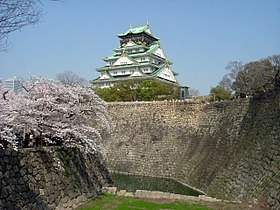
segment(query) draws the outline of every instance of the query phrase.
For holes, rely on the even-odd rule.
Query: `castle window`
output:
[[[127,71],[122,71],[122,74],[125,74],[126,72]]]
[[[145,57],[143,57],[142,56],[141,61],[145,61]]]

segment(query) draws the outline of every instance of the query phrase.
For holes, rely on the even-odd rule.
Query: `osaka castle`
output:
[[[118,48],[113,49],[113,54],[103,59],[106,63],[106,65],[96,69],[100,74],[98,78],[92,81],[92,84],[96,87],[104,88],[112,86],[116,83],[129,80],[144,79],[152,79],[173,84],[178,87],[179,85],[175,76],[177,75],[171,68],[171,62],[167,58],[161,46],[159,38],[153,35],[148,22],[144,25],[134,27],[130,26],[126,32],[117,35],[120,39],[120,44]]]

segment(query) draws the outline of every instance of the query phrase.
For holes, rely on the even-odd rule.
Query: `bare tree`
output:
[[[280,87],[280,54],[275,54],[277,55],[270,56],[267,58],[271,64],[271,69],[273,73],[273,82],[275,89],[279,89]]]
[[[246,95],[253,95],[265,92],[273,89],[274,85],[273,82],[274,74],[272,70],[272,66],[270,61],[267,59],[262,59],[262,60],[250,62],[246,64],[245,65],[243,70],[238,72],[238,74],[235,81],[232,86],[237,95],[245,96]]]
[[[74,73],[71,71],[65,71],[62,73],[57,74],[56,78],[63,84],[69,86],[85,86],[87,84],[87,80]]]
[[[244,66],[243,66],[242,62],[236,61],[232,61],[228,63],[225,69],[229,72],[222,78],[222,79],[219,84],[219,86],[225,88],[225,90],[232,92],[233,92],[233,90],[232,86],[234,81],[236,80],[239,71],[243,70]]]
[[[38,4],[41,4],[40,0],[0,0],[0,51],[6,51],[8,47],[8,43],[7,38],[8,38],[8,34],[12,32],[20,29],[25,26],[30,25],[36,24],[39,20],[41,16],[42,12],[40,8],[39,9]]]
[[[189,90],[189,95],[192,96],[197,96],[201,95],[199,91],[199,90],[191,88]]]

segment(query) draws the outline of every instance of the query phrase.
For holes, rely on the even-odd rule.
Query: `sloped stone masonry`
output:
[[[107,168],[103,164],[100,154],[83,154],[76,149],[69,149],[58,147],[38,148],[22,149],[17,152],[8,150],[0,151],[0,209],[15,210],[28,210],[73,209],[85,201],[96,196],[103,186],[107,186],[112,184]]]
[[[108,103],[108,110],[113,122],[111,136],[104,140],[106,163],[110,170],[141,175],[171,177],[202,190],[210,196],[230,200],[244,200],[248,201],[265,200],[272,209],[280,209],[280,98],[279,93],[269,93],[258,97],[206,104],[194,101],[113,103]]]

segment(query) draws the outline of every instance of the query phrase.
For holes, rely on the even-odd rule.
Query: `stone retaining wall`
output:
[[[113,127],[110,138],[104,139],[106,162],[110,170],[141,175],[170,177],[202,190],[211,196],[229,200],[244,200],[248,201],[261,200],[266,200],[271,209],[280,209],[280,121],[280,98],[279,93],[272,93],[256,98],[252,98],[209,104],[191,101],[177,102],[145,102],[123,103],[108,103],[108,110],[113,122]]]
[[[51,147],[45,148],[40,148],[22,149],[17,152],[15,151],[4,150],[0,151],[0,209],[21,210],[29,210],[72,209],[87,200],[96,196],[103,186],[112,184],[107,168],[103,164],[100,154],[82,154],[78,149],[69,149],[57,147]]]

